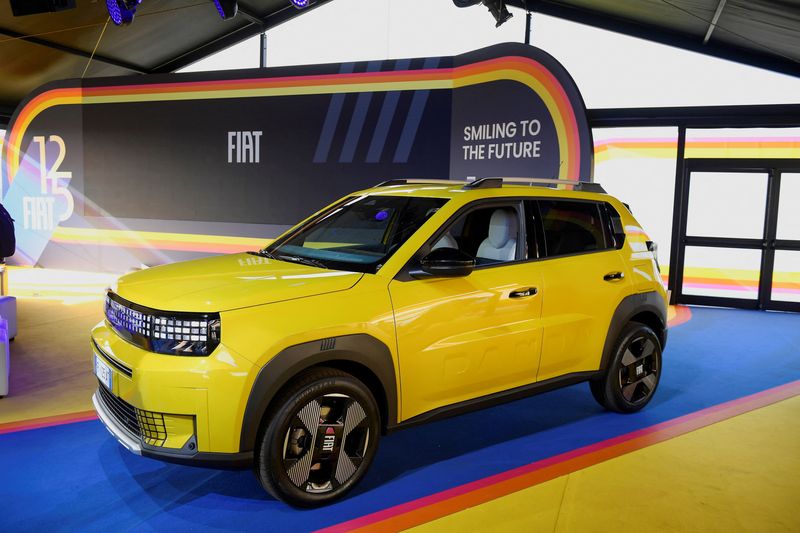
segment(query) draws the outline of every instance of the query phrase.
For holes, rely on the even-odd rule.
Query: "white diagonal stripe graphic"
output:
[[[347,437],[352,430],[366,418],[366,414],[358,402],[353,401],[347,409],[343,432],[340,444],[340,448],[335,477],[340,484],[343,483],[352,476],[356,469],[356,467],[352,460],[348,457],[344,449],[344,445]]]
[[[311,463],[317,434],[317,429],[319,425],[321,406],[319,402],[315,400],[305,406],[297,415],[312,436],[312,440],[311,445],[306,453],[291,467],[287,473],[294,484],[299,487],[307,481],[310,474]]]

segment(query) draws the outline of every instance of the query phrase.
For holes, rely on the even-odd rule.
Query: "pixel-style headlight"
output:
[[[203,356],[210,355],[219,344],[221,336],[220,318],[218,313],[173,313],[146,308],[127,301],[109,291],[105,304],[106,318],[118,334],[129,342],[144,349],[158,353],[172,355]]]
[[[157,315],[152,317],[152,335],[151,339],[153,350],[158,353],[196,355],[209,355],[219,343],[220,333],[220,320],[216,318],[212,319],[205,315],[200,317],[178,318]]]

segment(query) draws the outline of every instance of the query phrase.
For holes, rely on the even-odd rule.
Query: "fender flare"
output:
[[[240,452],[250,452],[255,449],[258,430],[269,405],[278,393],[287,383],[301,372],[313,366],[320,366],[327,362],[342,362],[358,364],[370,370],[377,378],[384,392],[385,398],[375,397],[379,405],[385,405],[386,425],[391,426],[397,424],[397,390],[396,373],[391,352],[384,343],[367,334],[355,334],[322,339],[299,344],[284,349],[266,363],[259,372],[251,389],[244,412],[241,429]]]
[[[603,350],[600,367],[600,371],[606,371],[610,362],[614,346],[623,328],[634,316],[644,312],[653,313],[661,322],[663,333],[660,337],[663,351],[666,344],[667,330],[667,310],[666,303],[662,295],[656,291],[630,295],[623,299],[617,307],[611,319]]]

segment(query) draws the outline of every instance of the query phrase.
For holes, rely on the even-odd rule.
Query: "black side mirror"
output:
[[[445,247],[435,249],[429,253],[420,260],[420,269],[411,270],[410,275],[415,278],[438,277],[461,277],[469,275],[475,269],[476,263],[474,258],[458,249]]]

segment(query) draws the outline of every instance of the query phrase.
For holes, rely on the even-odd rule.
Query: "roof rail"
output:
[[[501,187],[505,184],[513,184],[535,186],[558,185],[572,185],[574,191],[598,193],[607,193],[599,183],[589,182],[578,182],[571,180],[543,178],[511,177],[486,177],[468,183],[462,188],[467,189],[496,188]]]
[[[462,188],[467,189],[497,188],[502,187],[503,182],[503,178],[482,178],[469,182]]]
[[[374,186],[376,188],[396,185],[415,184],[450,184],[457,185],[455,184],[465,183],[465,181],[461,180],[440,179],[408,178],[410,179],[402,178],[397,179],[390,179],[382,182]]]

